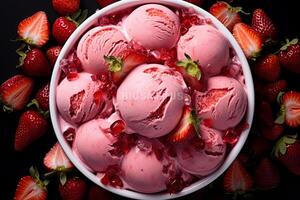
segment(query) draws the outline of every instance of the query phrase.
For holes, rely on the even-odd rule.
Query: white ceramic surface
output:
[[[215,18],[210,14],[204,10],[187,2],[180,0],[122,0],[98,11],[87,19],[83,24],[81,24],[68,40],[64,46],[60,54],[53,71],[50,87],[50,110],[51,118],[55,133],[59,141],[68,157],[72,161],[79,171],[96,184],[109,191],[122,196],[135,199],[147,199],[151,200],[170,199],[184,196],[205,187],[219,177],[230,165],[235,159],[242,148],[248,136],[250,128],[244,131],[236,145],[228,155],[224,162],[219,169],[210,175],[200,180],[185,188],[180,193],[171,195],[166,192],[154,194],[144,194],[123,189],[118,189],[106,186],[102,184],[97,176],[86,169],[81,162],[77,160],[68,144],[63,137],[58,118],[58,113],[56,105],[56,89],[60,75],[60,70],[59,66],[60,60],[66,56],[82,35],[94,25],[96,24],[99,17],[134,6],[141,5],[147,3],[157,3],[177,7],[193,8],[197,12],[207,18],[211,19],[213,23],[227,38],[236,52],[241,61],[248,95],[248,105],[247,120],[250,126],[252,124],[254,109],[254,89],[252,77],[248,62],[237,42],[229,31]]]

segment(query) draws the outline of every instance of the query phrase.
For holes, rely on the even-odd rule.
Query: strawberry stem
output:
[[[184,54],[186,58],[185,59],[181,61],[177,61],[176,64],[178,66],[185,68],[186,73],[193,77],[197,78],[197,80],[200,80],[201,78],[201,72],[199,68],[199,62],[197,61],[193,61],[191,57],[187,54],[186,53]]]
[[[123,67],[123,63],[122,59],[112,56],[104,56],[105,61],[106,61],[109,66],[109,71],[113,72],[117,72],[121,71]]]

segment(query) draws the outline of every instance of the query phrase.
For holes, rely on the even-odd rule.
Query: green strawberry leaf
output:
[[[63,185],[67,182],[67,178],[66,173],[62,172],[60,174],[60,181],[61,185]]]
[[[285,107],[286,106],[282,105],[279,112],[276,120],[275,121],[276,124],[283,124],[285,121],[285,113],[286,115],[285,111]]]

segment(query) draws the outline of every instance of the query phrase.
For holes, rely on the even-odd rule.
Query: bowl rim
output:
[[[231,164],[234,161],[244,145],[249,133],[252,124],[254,112],[254,88],[252,76],[248,62],[242,50],[230,31],[212,15],[203,9],[185,1],[179,0],[176,1],[172,0],[122,0],[108,6],[98,11],[92,15],[77,28],[64,45],[58,58],[53,71],[50,84],[49,105],[50,103],[50,115],[55,134],[65,153],[79,171],[90,180],[99,186],[111,192],[124,197],[135,199],[147,199],[151,200],[160,199],[171,199],[184,196],[194,192],[206,186],[222,175]],[[59,79],[61,71],[59,65],[60,62],[69,52],[82,35],[94,25],[98,18],[109,13],[135,6],[144,5],[142,4],[156,3],[168,6],[178,7],[191,8],[206,18],[210,19],[216,28],[220,30],[228,40],[235,51],[240,60],[245,80],[248,102],[248,106],[246,116],[249,128],[242,133],[239,140],[231,151],[227,156],[223,163],[216,171],[204,178],[197,181],[184,189],[180,193],[174,194],[170,194],[166,192],[151,194],[146,194],[124,189],[119,189],[107,186],[102,184],[97,175],[89,171],[84,165],[73,153],[72,149],[65,140],[60,127],[58,111],[56,105],[56,89]]]

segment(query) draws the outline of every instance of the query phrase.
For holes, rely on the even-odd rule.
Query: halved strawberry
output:
[[[235,24],[242,22],[241,16],[240,16],[239,12],[242,12],[242,8],[240,7],[233,7],[226,2],[222,1],[221,1],[212,5],[209,11],[212,15],[213,15],[222,23],[223,23],[231,32]]]
[[[14,200],[26,200],[24,199],[31,200],[46,200],[47,196],[47,190],[46,185],[47,187],[48,182],[47,180],[43,182],[39,179],[39,175],[37,171],[37,170],[32,167],[30,170],[30,172],[31,176],[26,176],[20,179],[18,183],[16,191],[14,196]]]
[[[39,47],[43,46],[44,45],[48,42],[50,29],[49,28],[49,22],[46,13],[42,11],[39,11],[33,15],[21,21],[18,26],[18,34],[27,44],[32,45]]]
[[[300,127],[300,92],[292,91],[285,93],[282,97],[282,103],[279,115],[276,121],[276,123],[281,124],[285,122],[288,126],[293,127]]]
[[[137,50],[127,49],[120,53],[118,57],[110,56],[105,56],[105,59],[109,67],[109,71],[112,72],[112,78],[114,83],[119,84],[122,82],[122,81],[128,74],[132,69],[139,65],[146,63],[148,58],[146,54]]]
[[[254,58],[258,56],[262,49],[262,45],[263,43],[260,34],[253,30],[251,27],[244,23],[239,23],[235,25],[233,29],[233,35],[241,47],[245,54],[247,58]]]
[[[206,86],[205,82],[206,84],[205,78],[200,65],[198,61],[194,61],[189,55],[185,54],[186,59],[177,62],[176,65],[178,66],[177,69],[183,76],[191,88],[196,90],[201,91],[205,90]]]
[[[50,170],[63,171],[69,170],[70,169],[74,167],[70,160],[67,157],[59,143],[56,143],[46,155],[43,162],[45,167]]]
[[[0,87],[0,96],[1,102],[5,105],[3,108],[8,111],[17,110],[22,110],[28,101],[33,89],[34,83],[34,82],[31,78],[21,75],[17,75],[12,77],[3,83]]]
[[[196,133],[198,135],[200,134],[199,125],[199,120],[195,113],[193,111],[191,107],[187,106],[185,106],[183,110],[183,112],[181,120],[176,127],[168,137],[168,140],[173,143],[178,143],[186,140],[193,136]]]
[[[224,177],[223,184],[224,189],[228,192],[246,192],[253,188],[253,179],[239,160],[235,160],[225,173]]]

